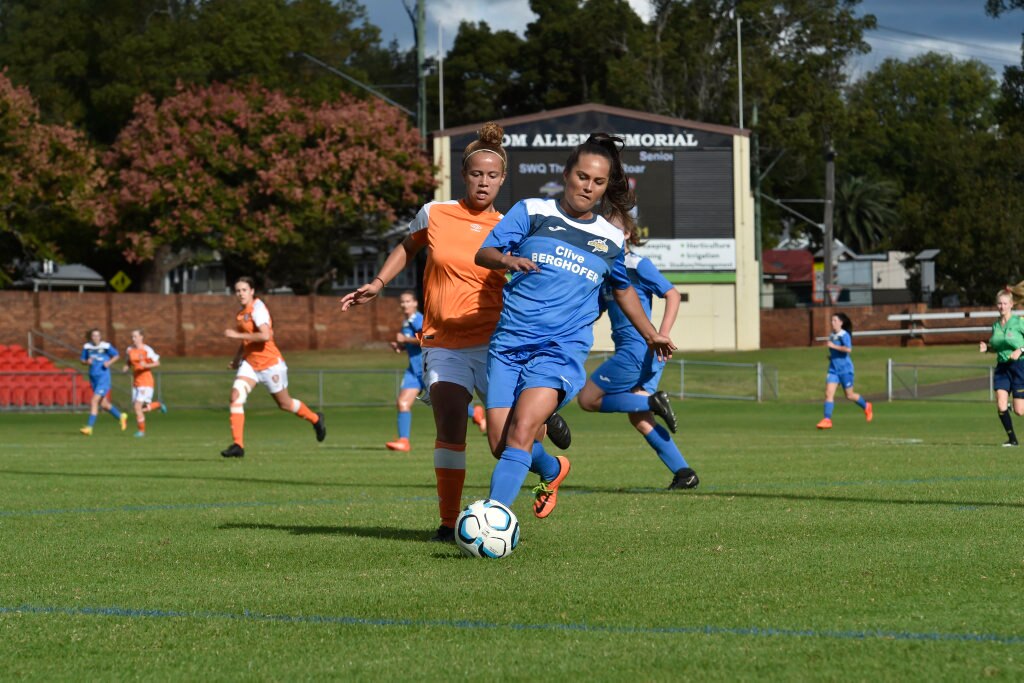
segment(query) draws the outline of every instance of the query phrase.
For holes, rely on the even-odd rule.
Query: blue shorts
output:
[[[109,374],[97,377],[90,376],[89,378],[92,389],[94,395],[106,396],[111,391],[112,383],[111,377]]]
[[[577,343],[556,346],[552,348],[515,350],[497,353],[493,348],[489,350],[487,371],[488,389],[486,404],[488,408],[508,408],[513,406],[524,389],[546,387],[562,391],[564,395],[556,410],[568,404],[584,386],[586,379],[584,364],[589,352],[589,345]]]
[[[851,388],[854,384],[854,372],[852,368],[837,368],[830,364],[826,375],[826,384],[839,384],[845,389]]]
[[[421,364],[417,367],[411,365],[406,368],[401,385],[401,390],[410,389],[415,389],[420,392],[426,388],[423,378],[422,366]]]
[[[1005,391],[1012,394],[1014,399],[1024,399],[1024,361],[1019,360],[1017,361],[1010,361],[996,364],[993,376],[993,389]]]
[[[627,393],[639,388],[650,394],[656,393],[666,362],[659,360],[652,350],[645,346],[626,349],[617,349],[614,355],[601,364],[589,377],[606,394]]]

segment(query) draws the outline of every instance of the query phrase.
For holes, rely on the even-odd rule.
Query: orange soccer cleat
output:
[[[533,510],[535,516],[542,519],[550,515],[557,503],[557,495],[558,489],[570,470],[570,462],[565,456],[556,456],[561,467],[557,476],[550,482],[542,482],[533,489],[535,499]]]
[[[386,448],[393,451],[397,451],[408,452],[412,448],[408,439],[409,438],[401,437],[394,441],[385,443]]]
[[[481,433],[486,433],[487,429],[486,413],[482,406],[476,405],[478,406],[474,406],[472,420],[478,427]]]
[[[865,414],[866,422],[870,423],[873,419],[873,406],[871,402],[867,402],[865,408]]]
[[[823,430],[832,428],[832,420],[829,418],[824,418],[817,423],[816,427]]]

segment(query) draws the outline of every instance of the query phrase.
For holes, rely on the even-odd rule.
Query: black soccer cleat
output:
[[[668,487],[669,490],[680,489],[689,489],[696,488],[699,483],[699,479],[696,473],[692,468],[687,467],[681,469],[676,472],[672,481]]]
[[[1002,443],[1002,447],[1006,448],[1011,447],[1018,447],[1019,445],[1018,441],[1016,440],[1009,440],[1003,444]]]
[[[442,524],[438,528],[434,536],[429,539],[430,542],[447,543],[455,543],[455,529]]]
[[[317,422],[313,423],[313,425],[316,435],[316,440],[319,442],[324,442],[326,435],[325,418],[323,413],[318,412],[316,414],[318,418]]]
[[[663,391],[658,391],[648,397],[648,405],[650,410],[657,416],[662,418],[665,422],[669,430],[674,434],[677,430],[677,419],[672,407],[670,399],[667,393]]]
[[[571,444],[571,431],[565,420],[556,412],[551,415],[545,423],[547,430],[547,437],[555,446],[562,450],[568,449]]]
[[[230,458],[237,457],[239,458],[244,457],[244,448],[236,443],[232,443],[229,447],[221,451],[221,455],[226,458]]]

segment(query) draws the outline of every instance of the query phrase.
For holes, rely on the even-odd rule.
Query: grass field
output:
[[[510,558],[495,562],[463,558],[456,548],[424,542],[437,523],[431,458],[432,428],[428,408],[416,406],[411,454],[392,454],[381,447],[395,429],[392,409],[370,408],[328,412],[328,440],[318,445],[307,422],[266,409],[268,397],[254,393],[245,459],[225,461],[216,453],[229,442],[226,411],[176,411],[151,417],[145,441],[119,431],[110,416],[100,418],[93,438],[79,436],[82,415],[0,414],[0,478],[5,482],[0,527],[0,679],[293,680],[297,679],[694,680],[951,680],[1024,677],[1024,551],[1020,522],[1024,501],[1024,452],[997,447],[1004,439],[990,403],[878,403],[872,425],[847,401],[838,402],[832,432],[815,431],[824,363],[779,352],[780,379],[792,399],[762,404],[709,401],[678,402],[680,445],[703,482],[693,491],[664,491],[672,477],[622,417],[565,411],[573,430],[572,473],[560,491],[558,510],[544,521],[533,519],[526,489],[514,505],[522,526],[522,544]],[[493,463],[480,436],[471,434],[466,498],[484,497]],[[871,391],[870,353],[857,370]]]

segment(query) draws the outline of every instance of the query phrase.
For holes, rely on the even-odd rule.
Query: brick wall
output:
[[[144,328],[147,341],[163,356],[231,356],[237,348],[237,342],[223,337],[223,331],[233,325],[238,306],[233,297],[212,295],[170,295],[125,293],[0,291],[0,344],[26,344],[28,331],[35,328],[78,349],[84,341],[86,331],[96,326],[103,332],[104,338],[122,349],[130,343],[131,329]],[[342,314],[336,297],[282,296],[261,297],[270,310],[274,323],[275,339],[285,355],[291,350],[348,349],[382,344],[391,339],[401,325],[397,297],[385,297]],[[60,349],[47,348],[50,353],[65,355]]]
[[[766,309],[761,311],[761,348],[773,348],[816,345],[815,338],[829,334],[831,330],[830,321],[834,312],[842,312],[849,316],[855,331],[910,329],[910,323],[903,321],[888,321],[888,316],[893,314],[926,313],[930,310],[923,304],[893,304],[886,305],[855,307],[824,307],[789,309]],[[862,346],[893,346],[958,344],[976,342],[988,338],[988,333],[966,331],[935,334],[924,334],[914,337],[895,335],[855,337],[855,344]],[[921,320],[913,324],[920,328],[988,327],[995,320],[991,318]],[[957,308],[956,311],[993,311],[992,307]],[[953,312],[949,309],[936,309],[931,312]]]

